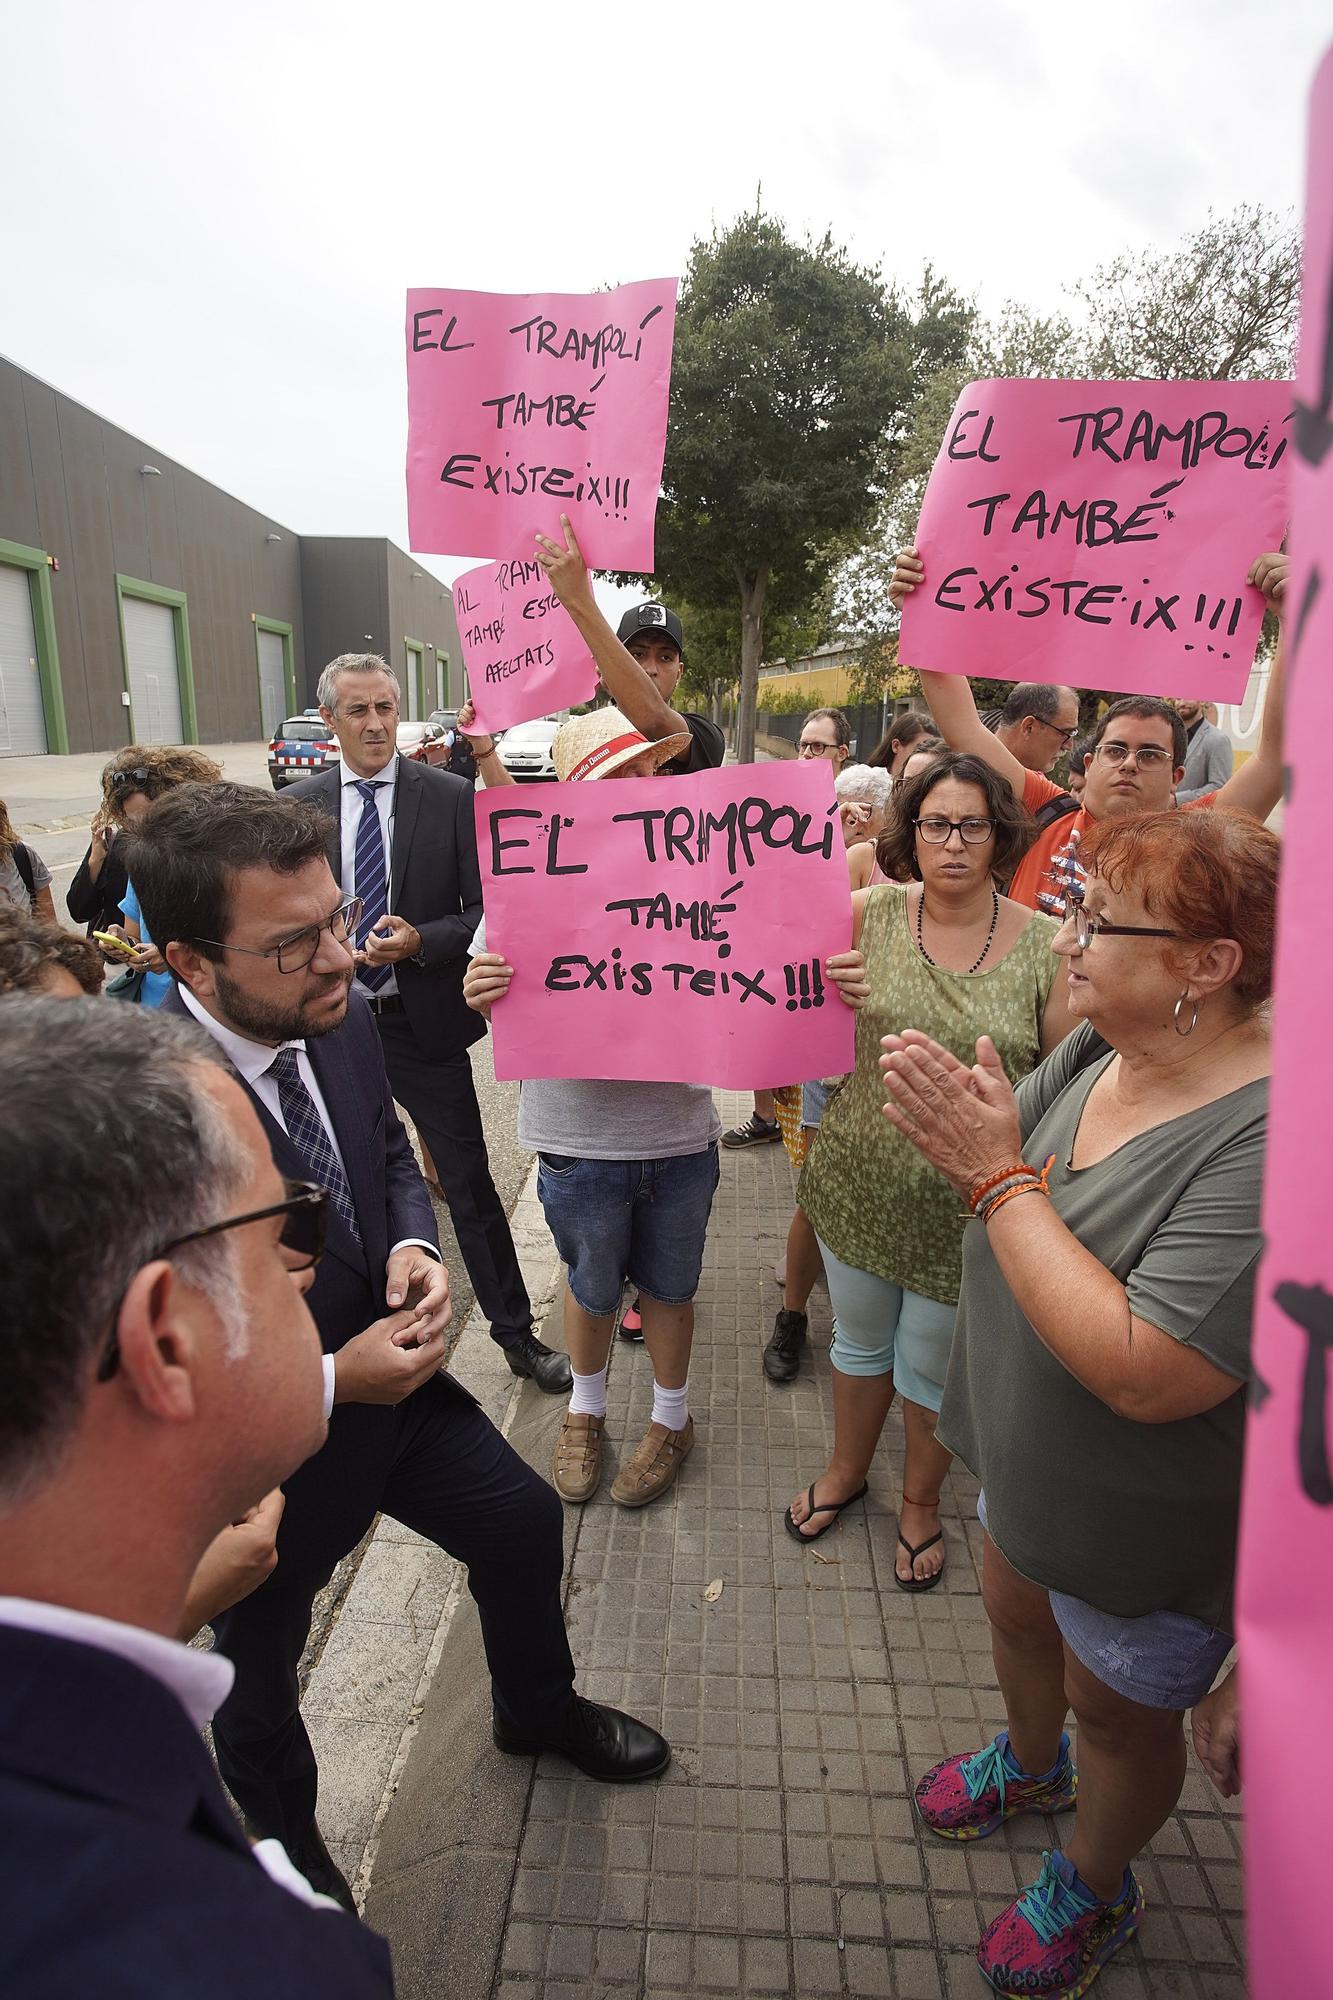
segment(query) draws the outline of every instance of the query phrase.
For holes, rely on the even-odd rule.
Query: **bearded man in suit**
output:
[[[165,1005],[190,1016],[211,1036],[250,1095],[280,1171],[330,1192],[328,1246],[308,1298],[323,1347],[328,1444],[287,1483],[276,1570],[251,1596],[215,1621],[217,1644],[236,1664],[236,1684],[213,1724],[220,1770],[251,1825],[278,1838],[314,1885],[350,1904],[350,1893],[318,1833],[316,1760],[299,1712],[297,1670],[316,1593],[382,1510],[466,1563],[491,1673],[496,1745],[516,1755],[555,1750],[590,1775],[621,1781],[658,1775],[671,1759],[666,1741],[645,1724],[577,1697],[561,1602],[562,1510],[555,1492],[507,1444],[467,1391],[442,1369],[450,1306],[429,1197],[396,1112],[370,1005],[355,987],[358,902],[339,891],[326,857],[330,823],[316,805],[226,783],[180,788],[146,815],[129,860],[144,915],[178,985]]]

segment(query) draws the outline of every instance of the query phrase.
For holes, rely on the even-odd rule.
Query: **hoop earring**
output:
[[[1187,1025],[1182,1026],[1182,1009],[1189,998],[1188,990],[1178,997],[1173,1010],[1173,1021],[1174,1031],[1183,1038],[1191,1034],[1197,1026],[1199,1015],[1199,1002],[1195,999],[1191,1004],[1191,1016]]]

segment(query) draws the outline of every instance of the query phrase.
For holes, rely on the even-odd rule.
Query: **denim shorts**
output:
[[[1065,1593],[1048,1592],[1052,1612],[1064,1642],[1089,1672],[1127,1700],[1152,1708],[1184,1712],[1209,1692],[1235,1641],[1231,1633],[1184,1614],[1163,1610],[1132,1618],[1111,1614]],[[983,1493],[978,1500],[977,1515],[989,1533]]]
[[[715,1143],[701,1152],[653,1160],[617,1161],[539,1154],[538,1194],[576,1303],[597,1318],[614,1314],[626,1279],[646,1297],[666,1305],[687,1304],[697,1292],[712,1199],[720,1176],[718,1149]]]

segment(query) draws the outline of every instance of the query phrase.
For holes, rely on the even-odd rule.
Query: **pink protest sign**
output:
[[[1228,701],[1242,700],[1264,610],[1261,593],[1244,582],[1254,558],[1279,546],[1286,527],[1290,384],[1259,381],[1209,383],[988,380],[969,385],[955,407],[928,484],[916,535],[927,577],[904,605],[899,649],[902,662],[931,671]]]
[[[664,457],[676,290],[674,278],[635,283],[591,295],[508,295],[425,288],[408,291],[406,326],[409,424],[407,474],[410,547],[422,552],[495,558],[531,551],[536,532],[554,534],[562,511],[570,517],[590,567],[652,572],[654,557],[654,525]]]
[[[492,732],[592,698],[597,682],[597,669],[573,622],[554,595],[536,559],[482,565],[458,578],[453,587],[456,617],[477,723],[481,730]]]
[[[1267,1246],[1258,1281],[1254,1355],[1256,1383],[1247,1430],[1238,1607],[1250,1992],[1255,2000],[1328,1992],[1327,1855],[1314,1823],[1333,1786],[1333,1238],[1329,1226],[1329,1191],[1333,1186],[1333,1044],[1328,1031],[1329,988],[1327,743],[1333,720],[1333,391],[1333,52],[1330,48],[1316,76],[1311,100],[1304,257],[1304,291],[1292,457],[1292,567],[1285,598],[1285,638],[1289,650],[1285,745],[1290,771],[1279,910],[1273,1077],[1263,1219]]]
[[[495,1074],[503,1080],[558,1077],[688,1082],[758,1089],[847,1071],[853,1061],[853,1017],[823,970],[823,960],[850,947],[851,919],[847,866],[830,774],[826,767],[792,761],[713,770],[690,777],[590,781],[480,792],[475,802],[489,949],[503,953],[516,970],[511,988],[493,1015]]]

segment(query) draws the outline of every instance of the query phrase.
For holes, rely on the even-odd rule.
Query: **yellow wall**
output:
[[[765,694],[789,696],[797,694],[812,707],[842,705],[850,699],[850,674],[846,667],[827,667],[807,672],[759,677],[757,705],[761,711],[765,708]]]

